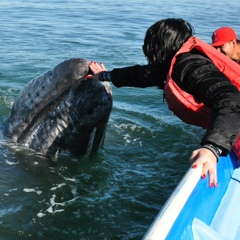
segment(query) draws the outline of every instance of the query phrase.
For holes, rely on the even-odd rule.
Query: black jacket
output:
[[[227,79],[225,75],[220,72],[210,59],[197,52],[190,53],[185,53],[179,56],[174,67],[172,77],[181,89],[192,95],[197,99],[203,102],[212,109],[211,123],[204,136],[201,142],[201,145],[208,143],[215,145],[223,150],[222,155],[227,155],[231,149],[240,131],[240,94],[237,88]],[[134,87],[139,87],[143,88],[153,86],[157,86],[162,89],[163,89],[167,74],[167,69],[155,69],[147,65],[143,66],[137,65],[135,66],[117,69],[113,69],[111,72],[111,82],[117,87],[129,86]]]

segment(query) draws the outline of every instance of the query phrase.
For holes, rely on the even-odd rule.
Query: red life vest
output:
[[[173,67],[179,54],[189,52],[194,49],[206,55],[223,74],[240,90],[240,65],[235,62],[227,57],[223,54],[219,52],[211,46],[196,37],[191,37],[180,49],[175,55],[173,59],[169,70],[167,80],[164,89],[165,96],[170,110],[183,121],[189,124],[199,126],[204,128],[208,127],[211,121],[211,109],[207,107],[204,103],[198,101],[190,94],[180,89],[177,84],[173,81],[172,77],[172,73]],[[240,134],[233,148],[233,149],[240,160]]]

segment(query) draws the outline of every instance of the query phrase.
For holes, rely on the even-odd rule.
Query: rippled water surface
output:
[[[77,158],[63,156],[57,160],[46,159],[14,146],[10,146],[0,131],[0,206],[0,239],[44,239],[48,240],[83,239],[141,239],[168,197],[188,168],[188,159],[193,149],[197,148],[204,132],[200,129],[189,126],[179,121],[168,109],[166,104],[162,100],[162,92],[156,88],[142,89],[125,88],[119,89],[113,87],[114,104],[109,123],[104,147],[96,154]],[[211,34],[216,28],[227,25],[233,27],[240,35],[239,20],[239,4],[238,0],[228,1],[199,1],[177,0],[159,1],[127,0],[117,1],[77,0],[73,1],[53,0],[10,0],[0,0],[0,27],[1,31],[0,46],[0,126],[2,130],[16,96],[26,83],[63,61],[73,57],[79,57],[103,62],[108,69],[136,64],[146,64],[141,48],[146,29],[161,18],[174,17],[185,18],[195,27],[196,35],[209,43]]]

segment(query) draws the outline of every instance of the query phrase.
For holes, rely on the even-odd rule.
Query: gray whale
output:
[[[88,153],[95,152],[103,145],[106,129],[112,106],[112,90],[109,82],[102,82],[94,80],[86,80],[86,76],[90,71],[87,60],[80,58],[75,58],[64,61],[42,75],[29,82],[17,96],[12,107],[11,113],[5,126],[4,133],[11,141],[33,150],[42,155],[57,155],[64,149],[75,155],[83,155]]]

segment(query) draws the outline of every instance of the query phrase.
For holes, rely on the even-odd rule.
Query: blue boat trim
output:
[[[199,170],[201,175],[201,169],[192,169],[190,168],[186,174],[171,195],[159,213],[143,238],[143,240],[148,240],[165,239],[163,240],[181,239],[196,240],[193,235],[193,223],[200,222],[209,227],[210,229],[208,233],[212,230],[216,231],[210,227],[213,220],[229,188],[230,184],[235,183],[239,186],[240,176],[233,175],[238,167],[238,160],[233,152],[225,157],[220,157],[217,167],[218,175],[218,188],[209,188],[209,178],[201,179],[199,172]],[[187,183],[192,181],[192,172],[199,179],[193,188],[189,190],[188,196],[189,196],[183,206],[181,206],[182,196],[180,196],[186,184]],[[170,219],[172,214],[176,212],[171,212],[173,208],[177,209],[175,205],[177,198],[179,203],[177,216],[173,223],[169,225],[168,219]],[[163,219],[168,212],[168,218]],[[166,228],[168,230],[167,235],[165,232]],[[216,232],[219,236],[221,236],[221,233]],[[231,212],[232,215],[237,212]]]

